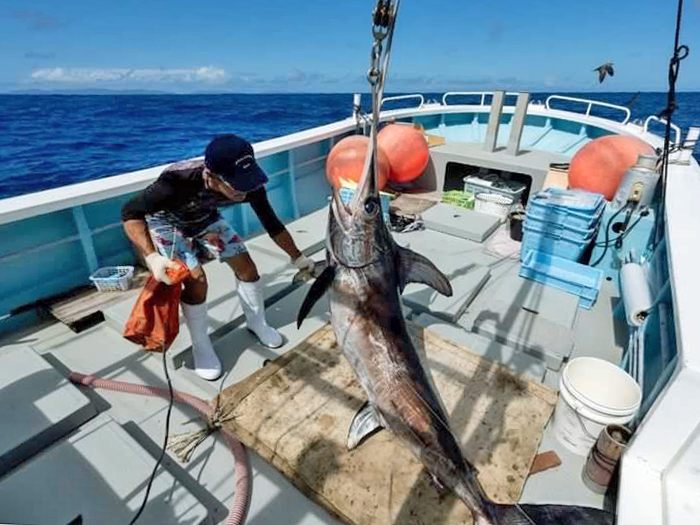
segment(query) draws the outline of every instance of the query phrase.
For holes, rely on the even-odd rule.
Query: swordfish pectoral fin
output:
[[[297,317],[297,328],[299,328],[304,320],[315,304],[325,293],[331,285],[335,276],[335,269],[331,266],[327,266],[313,283],[299,310]]]
[[[308,270],[300,270],[293,276],[292,283],[296,285],[304,283],[312,279],[318,278],[322,272],[326,269],[328,265],[327,261],[323,260],[324,261],[316,261],[312,269]]]
[[[400,247],[398,249],[398,266],[400,282],[400,289],[402,293],[407,283],[421,283],[431,287],[443,295],[450,297],[453,293],[451,285],[447,277],[427,258],[411,250]]]
[[[362,442],[367,437],[383,428],[373,407],[369,402],[366,402],[355,415],[351,423],[348,434],[347,446],[348,450],[352,450]]]

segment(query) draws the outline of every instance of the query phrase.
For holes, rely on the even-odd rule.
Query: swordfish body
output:
[[[343,204],[335,190],[331,201],[326,241],[327,267],[314,282],[298,313],[299,326],[320,296],[329,293],[332,325],[339,345],[367,394],[368,401],[356,415],[351,424],[348,436],[348,448],[358,446],[362,440],[381,428],[388,429],[419,458],[438,485],[451,489],[470,509],[477,525],[613,525],[614,515],[595,509],[557,505],[505,505],[489,501],[478,480],[476,468],[464,458],[458,443],[450,429],[447,417],[432,387],[409,335],[401,309],[400,294],[409,282],[423,283],[446,295],[451,295],[452,291],[449,281],[428,259],[395,243],[383,220],[372,162],[368,162],[362,179],[349,206]]]

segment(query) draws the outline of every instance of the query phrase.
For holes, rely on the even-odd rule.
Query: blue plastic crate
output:
[[[555,222],[543,221],[526,214],[524,225],[535,231],[559,238],[564,238],[581,241],[591,239],[595,234],[597,230],[597,225],[591,228],[579,228],[572,226]]]
[[[565,291],[579,297],[579,306],[589,310],[596,302],[604,274],[602,270],[574,262],[570,260],[555,256],[542,252],[531,250],[524,255],[521,265],[519,276]]]
[[[605,200],[602,195],[581,190],[567,190],[556,188],[548,188],[538,193],[530,198],[527,209],[527,216],[540,221],[556,223],[566,227],[589,230],[596,227],[605,206]]]
[[[533,225],[526,220],[523,226],[523,237],[521,245],[521,261],[529,251],[547,252],[546,253],[574,261],[579,261],[584,252],[594,239],[593,235],[594,231],[591,232],[587,238],[580,239],[564,230],[556,232],[550,232],[542,230]]]
[[[380,192],[380,204],[383,212],[384,220],[388,223],[389,219],[390,199],[390,195]],[[355,188],[348,187],[346,186],[342,186],[339,191],[339,195],[341,200],[344,204],[348,204],[354,196],[355,192]]]

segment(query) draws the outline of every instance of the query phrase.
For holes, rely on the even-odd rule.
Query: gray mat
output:
[[[498,217],[446,204],[440,203],[424,212],[422,215],[426,228],[443,233],[481,243],[492,233],[497,229],[501,221]]]
[[[484,292],[475,302],[469,310],[488,309],[494,309],[488,304],[496,298],[502,302],[520,307],[565,328],[572,328],[579,313],[578,306],[578,297],[560,290],[537,283],[518,276],[519,264],[508,265],[506,270],[493,277],[485,287]]]
[[[0,476],[74,430],[97,414],[96,410],[85,395],[63,377],[45,360],[29,347],[19,346],[0,350],[0,419],[2,426],[0,433]]]
[[[519,305],[499,299],[492,300],[481,310],[469,312],[459,323],[467,329],[526,352],[540,359],[544,359],[548,367],[557,371],[561,366],[564,359],[570,355],[574,343],[571,329],[555,323],[540,315],[524,309]]]
[[[415,317],[412,321],[454,342],[465,346],[474,353],[492,361],[500,363],[519,374],[524,374],[537,381],[542,382],[544,378],[546,369],[545,363],[541,360],[484,336],[469,331],[460,326],[449,323],[428,314],[421,314]]]
[[[115,422],[105,415],[100,415],[74,435],[29,461],[3,479],[0,500],[3,521],[9,523],[66,524],[80,514],[85,524],[128,523],[142,502],[146,481],[151,473],[155,459],[149,454]],[[197,525],[207,521],[208,511],[197,499],[175,480],[168,470],[161,468],[156,475],[147,505],[138,523],[156,525],[182,523]]]
[[[416,284],[409,284],[406,288],[402,297],[405,304],[416,311],[429,312],[436,316],[451,322],[456,322],[463,314],[490,277],[490,270],[482,266],[474,266],[463,273],[449,278],[453,289],[453,295],[449,298],[424,285]]]

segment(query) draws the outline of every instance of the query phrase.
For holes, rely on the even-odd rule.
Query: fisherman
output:
[[[221,215],[217,207],[242,202],[249,203],[268,234],[289,257],[293,265],[300,270],[311,270],[314,263],[300,252],[292,238],[271,207],[264,185],[268,179],[255,160],[252,145],[238,135],[228,134],[215,137],[207,146],[203,160],[185,161],[174,164],[165,169],[156,181],[126,203],[122,209],[122,219],[127,236],[144,257],[147,267],[158,281],[170,284],[166,269],[175,266],[171,259],[179,259],[190,268],[190,276],[185,280],[181,301],[182,310],[191,336],[195,371],[203,379],[214,380],[221,376],[222,366],[209,337],[206,298],[208,286],[202,262],[215,257],[225,262],[232,268],[238,283],[237,290],[248,328],[266,347],[277,348],[283,344],[283,336],[266,322],[262,285],[257,268],[241,238]]]

